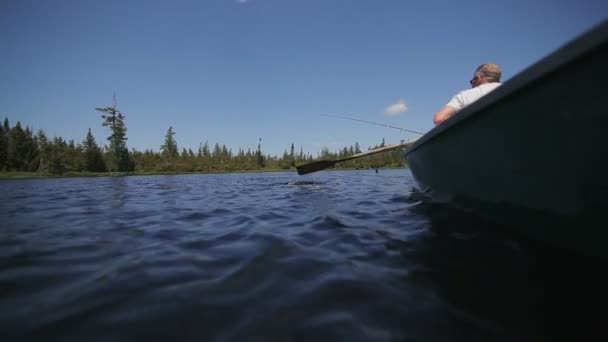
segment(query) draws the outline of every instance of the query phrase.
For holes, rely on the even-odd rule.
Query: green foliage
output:
[[[91,172],[106,172],[107,168],[101,150],[98,146],[92,133],[90,127],[85,138],[81,144],[84,162],[84,170]]]
[[[10,130],[5,130],[4,126],[0,124],[0,171],[5,170],[7,165],[8,149],[8,137]],[[8,119],[5,119],[5,123],[6,121],[8,127]]]
[[[68,145],[61,137],[56,137],[49,141],[43,131],[39,131],[38,134],[39,147],[41,151],[37,171],[44,174],[60,175],[68,171],[68,167],[66,153]]]
[[[24,130],[19,122],[11,129],[7,117],[1,129],[0,140],[0,170],[11,171],[32,171],[36,169],[36,161],[38,157],[39,151],[31,129],[27,126]]]
[[[36,172],[40,175],[56,175],[92,173],[98,174],[109,171],[135,171],[143,173],[166,172],[211,172],[273,170],[292,170],[298,165],[311,162],[316,159],[336,160],[362,152],[359,143],[334,151],[324,147],[316,157],[303,151],[302,146],[296,153],[296,147],[292,142],[280,156],[264,155],[259,138],[256,150],[239,148],[235,154],[225,144],[215,143],[211,149],[208,142],[200,144],[196,153],[190,149],[183,148],[180,155],[172,126],[167,130],[164,143],[158,153],[149,149],[142,152],[134,150],[126,151],[126,129],[124,125],[124,116],[113,107],[97,108],[103,113],[104,125],[110,128],[109,146],[99,147],[90,129],[81,143],[76,145],[73,140],[67,141],[60,137],[48,138],[42,129],[34,136],[28,126],[24,130],[19,122],[11,128],[7,117],[0,127],[0,172]],[[389,167],[401,167],[406,164],[401,150],[395,150],[337,164],[335,168],[358,169]],[[384,138],[381,144],[369,148],[369,150],[384,146]]]
[[[259,141],[256,153],[256,158],[257,166],[260,168],[264,168],[266,165],[266,161],[263,154],[262,155],[261,146],[261,138],[259,138]]]
[[[177,143],[174,137],[175,133],[172,127],[169,127],[165,136],[165,141],[163,145],[161,145],[161,153],[163,157],[169,161],[175,160],[178,156],[178,148]]]
[[[103,120],[102,126],[110,128],[111,134],[107,139],[109,142],[109,154],[108,158],[111,170],[115,171],[124,172],[133,171],[133,164],[130,158],[128,149],[126,144],[127,138],[126,134],[127,130],[126,126],[124,122],[125,117],[121,112],[116,109],[116,103],[114,106],[110,107],[97,108],[95,109],[103,114],[101,116]]]
[[[12,128],[9,134],[8,145],[7,162],[9,169],[14,170],[24,170],[27,163],[26,158],[27,154],[26,147],[26,136],[24,131],[21,126],[20,122],[17,122],[16,126]]]
[[[49,143],[48,139],[43,130],[39,130],[36,137],[36,141],[40,152],[38,160],[38,166],[36,170],[41,173],[46,173],[48,169],[48,165],[50,156]]]
[[[48,154],[49,158],[48,159],[48,172],[52,174],[62,174],[67,171],[66,155],[67,145],[64,140],[60,137],[53,138],[53,143],[49,145]]]

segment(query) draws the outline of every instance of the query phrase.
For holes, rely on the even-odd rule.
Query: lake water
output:
[[[484,221],[441,206],[422,203],[416,196],[414,179],[408,170],[325,171],[299,177],[295,172],[87,178],[0,181],[0,335],[3,341],[39,340],[84,341],[452,341],[530,341],[587,340],[597,323],[604,324],[602,314],[592,314],[594,308],[605,309],[605,270],[593,263],[526,241]]]

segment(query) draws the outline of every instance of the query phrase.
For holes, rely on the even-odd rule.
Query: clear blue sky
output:
[[[159,150],[168,127],[173,125],[179,147],[197,149],[200,142],[225,144],[235,152],[239,147],[255,149],[260,136],[264,153],[280,154],[292,144],[315,155],[324,145],[332,150],[358,142],[363,149],[380,142],[395,143],[415,137],[392,129],[362,123],[325,117],[321,114],[341,115],[421,131],[431,130],[433,113],[445,104],[455,92],[467,88],[475,66],[485,62],[497,62],[502,68],[505,81],[572,39],[608,17],[608,0],[423,1],[371,0],[239,0],[162,1],[92,0],[0,0],[0,117],[55,135],[81,142],[90,126],[99,144],[105,144],[108,133],[94,107],[110,106],[116,91],[119,109],[126,115],[129,148]],[[396,109],[387,116],[387,108]]]

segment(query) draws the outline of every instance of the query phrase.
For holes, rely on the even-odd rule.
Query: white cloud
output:
[[[397,116],[407,111],[408,108],[404,100],[400,100],[395,103],[389,106],[385,109],[385,115],[390,116]]]

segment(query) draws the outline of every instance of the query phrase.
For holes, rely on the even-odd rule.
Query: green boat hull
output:
[[[518,230],[537,240],[608,261],[605,245],[608,237],[608,165],[608,109],[606,102],[608,95],[608,23],[605,22],[519,74],[488,95],[474,103],[428,133],[406,151],[406,157],[413,174],[421,189],[431,194],[434,200],[447,202]]]

